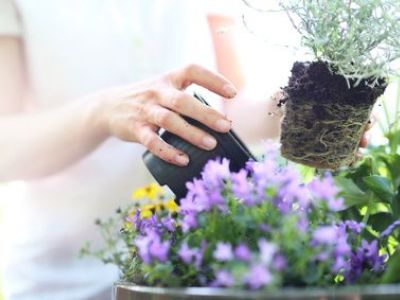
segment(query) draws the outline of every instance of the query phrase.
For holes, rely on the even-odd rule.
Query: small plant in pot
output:
[[[371,111],[378,97],[384,93],[390,76],[395,73],[393,69],[393,61],[400,57],[400,2],[391,0],[330,0],[310,1],[282,0],[280,5],[301,37],[303,46],[311,51],[315,59],[310,62],[294,62],[288,85],[283,88],[285,99],[281,100],[285,107],[285,115],[281,129],[282,156],[290,160],[317,168],[336,169],[343,165],[350,165],[355,159],[361,137],[370,118]]]

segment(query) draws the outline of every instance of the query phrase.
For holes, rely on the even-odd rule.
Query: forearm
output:
[[[231,17],[215,14],[209,14],[208,21],[214,46],[218,70],[234,83],[239,91],[237,97],[232,101],[224,102],[224,111],[233,122],[233,128],[246,143],[252,144],[256,144],[263,140],[270,139],[278,139],[280,131],[280,120],[281,116],[276,105],[277,103],[272,99],[264,101],[254,101],[245,89],[246,84],[244,72],[241,63],[241,58],[237,51],[237,43],[234,30],[231,29],[235,27],[235,20]],[[219,33],[222,28],[228,29],[223,34]]]
[[[0,117],[0,181],[26,179],[47,176],[71,165],[95,149],[107,136],[96,116],[96,103],[88,98],[70,104],[60,108],[39,113],[12,115]]]
[[[237,43],[234,29],[235,27],[235,20],[231,17],[213,13],[207,15],[207,19],[209,25],[214,48],[215,57],[218,71],[231,81],[239,91],[245,86],[245,78],[242,67],[240,62],[240,58],[237,52]],[[226,32],[221,32],[224,28]]]

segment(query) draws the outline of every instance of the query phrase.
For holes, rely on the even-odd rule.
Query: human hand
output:
[[[186,154],[163,141],[156,132],[162,128],[205,150],[210,150],[216,147],[217,142],[214,137],[187,122],[182,116],[190,117],[219,132],[229,132],[232,123],[223,115],[210,107],[203,104],[190,95],[183,91],[192,84],[197,84],[225,98],[233,98],[236,94],[236,90],[228,80],[221,76],[196,65],[190,65],[180,69],[166,74],[155,79],[122,87],[111,89],[102,94],[98,114],[98,118],[103,129],[106,134],[127,141],[141,143],[155,155],[166,161],[183,167],[189,163],[189,158]]]

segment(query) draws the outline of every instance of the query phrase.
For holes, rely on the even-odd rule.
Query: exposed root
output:
[[[354,161],[358,148],[359,143],[364,130],[370,117],[372,106],[368,106],[356,107],[349,105],[305,103],[301,105],[288,101],[286,104],[286,114],[282,124],[281,150],[284,157],[293,161],[319,168],[330,169],[336,169],[343,165],[348,165]]]
[[[360,140],[370,118],[372,108],[378,97],[385,91],[386,83],[385,79],[377,79],[378,84],[373,87],[369,86],[370,78],[366,78],[361,84],[348,87],[344,77],[334,72],[335,68],[321,61],[313,62],[296,62],[293,66],[288,86],[284,87],[278,107],[284,104],[285,114],[281,128],[281,149],[282,155],[290,160],[318,168],[331,169],[336,169],[343,165],[348,165],[355,161]]]

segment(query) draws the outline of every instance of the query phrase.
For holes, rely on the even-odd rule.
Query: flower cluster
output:
[[[339,212],[345,208],[343,197],[339,197],[331,175],[327,174],[306,184],[294,169],[276,164],[276,150],[271,148],[262,162],[249,162],[246,167],[238,172],[230,172],[229,161],[225,159],[208,162],[199,178],[187,183],[188,194],[181,200],[179,208],[163,204],[160,210],[154,209],[149,213],[143,213],[147,206],[132,209],[125,219],[126,223],[122,234],[131,234],[133,245],[132,255],[140,260],[144,282],[151,285],[182,286],[240,287],[254,289],[286,285],[324,285],[338,283],[355,283],[367,272],[376,276],[384,272],[386,256],[379,253],[377,239],[366,241],[360,235],[364,228],[364,224],[351,220],[341,220]]]

